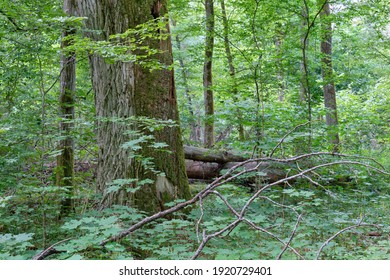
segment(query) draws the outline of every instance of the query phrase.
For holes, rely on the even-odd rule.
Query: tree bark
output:
[[[329,129],[329,140],[332,146],[332,150],[335,152],[338,152],[340,142],[339,137],[337,130],[338,123],[337,110],[336,94],[333,76],[332,55],[332,22],[330,19],[330,5],[327,1],[323,6],[320,16],[321,22],[321,50],[322,76],[324,84],[323,86],[324,100],[324,104],[326,111],[326,123]]]
[[[74,110],[76,83],[76,56],[75,52],[69,52],[65,49],[72,45],[72,40],[67,37],[75,34],[75,28],[71,26],[65,26],[62,36],[61,48],[63,52],[61,56],[60,90],[59,103],[59,113],[61,118],[60,125],[60,129],[61,139],[59,145],[59,150],[61,150],[61,154],[57,157],[56,184],[59,186],[66,186],[68,191],[65,197],[62,201],[61,216],[66,216],[72,210],[73,206],[72,195],[73,197],[74,163],[74,140],[72,136],[73,123],[75,116]],[[76,5],[75,0],[64,0],[63,11],[68,16],[75,16],[76,10]]]
[[[152,71],[143,67],[139,63],[125,62],[118,61],[112,64],[107,63],[101,56],[95,54],[90,57],[93,87],[95,92],[96,113],[98,119],[97,128],[98,146],[99,150],[97,172],[97,192],[103,195],[102,207],[108,207],[114,204],[131,205],[148,212],[154,212],[162,210],[165,202],[178,198],[189,199],[190,193],[185,168],[183,147],[179,125],[162,129],[153,133],[156,142],[163,142],[168,145],[167,149],[170,153],[154,149],[144,145],[141,151],[142,159],[135,158],[134,152],[125,149],[121,146],[132,138],[126,132],[130,130],[137,130],[147,134],[146,129],[133,123],[129,125],[126,119],[130,117],[144,117],[162,120],[173,120],[179,122],[173,71],[166,68]],[[113,34],[123,33],[127,30],[155,19],[167,13],[167,0],[147,0],[141,1],[119,0],[86,0],[79,2],[81,15],[89,17],[86,23],[88,29],[102,32],[91,32],[87,35],[94,40],[106,40]],[[161,40],[150,38],[143,42],[150,48],[161,51],[154,58],[164,65],[172,65],[172,56],[171,39]],[[107,187],[113,180],[134,178],[139,180],[152,179],[153,183],[145,185],[133,194],[123,189],[107,194]],[[146,167],[142,160],[151,158],[155,169],[166,175],[157,174]],[[134,188],[137,184],[129,184],[124,187]],[[123,121],[110,121],[113,117]]]
[[[229,169],[242,162],[243,162],[249,158],[247,157],[224,151],[218,151],[190,146],[184,146],[184,149],[186,161],[186,169],[188,178],[206,180],[214,179],[222,175],[220,171]],[[276,164],[264,163],[260,165],[258,170],[264,173],[263,179],[269,181],[276,181],[286,176],[285,166],[283,166]],[[242,168],[247,169],[256,167],[257,162],[251,162],[243,165]],[[255,182],[256,176],[252,176],[254,177],[246,179],[246,182],[251,183]]]
[[[204,98],[205,112],[204,144],[208,149],[214,145],[214,101],[213,92],[212,85],[213,87],[212,72],[212,66],[214,43],[214,29],[215,25],[214,14],[214,0],[205,0],[206,20],[206,30],[205,51],[205,55],[203,75]]]
[[[190,160],[206,162],[213,162],[222,164],[230,162],[241,162],[247,159],[246,157],[241,156],[237,155],[227,152],[215,151],[208,149],[190,146],[184,146],[184,148],[185,158]]]

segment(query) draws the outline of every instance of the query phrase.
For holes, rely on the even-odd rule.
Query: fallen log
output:
[[[217,151],[204,148],[195,147],[191,146],[184,146],[184,148],[185,158],[191,160],[205,162],[213,162],[217,163],[222,164],[230,162],[241,162],[247,160],[248,158],[224,151]]]
[[[184,147],[186,162],[186,168],[188,179],[212,180],[222,175],[224,171],[229,169],[248,159],[248,158],[224,151],[223,152],[210,150],[209,149],[186,146]],[[274,182],[283,178],[286,176],[285,166],[281,165],[276,165],[273,163],[263,163],[259,165],[257,176],[247,176],[242,180],[248,183],[252,183],[257,179],[262,179],[269,182]],[[251,162],[243,165],[241,168],[247,170],[256,167],[257,163],[255,162]]]

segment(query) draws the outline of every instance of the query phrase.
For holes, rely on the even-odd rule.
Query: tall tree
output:
[[[282,59],[282,43],[284,35],[283,32],[282,28],[282,24],[278,23],[276,24],[275,37],[275,45],[277,58],[276,61],[277,74],[278,90],[278,99],[280,102],[284,102],[285,96],[285,90],[284,75]]]
[[[60,88],[59,107],[61,120],[60,125],[61,140],[59,146],[61,153],[57,158],[57,166],[56,181],[57,185],[68,187],[68,192],[65,198],[62,202],[62,211],[61,215],[66,215],[72,209],[72,205],[74,170],[74,138],[71,136],[75,114],[74,110],[76,83],[76,56],[75,52],[69,52],[65,49],[72,44],[71,36],[75,34],[75,30],[74,26],[66,25],[63,32],[62,37],[61,48],[63,52],[61,56]],[[64,13],[68,16],[74,16],[76,12],[76,5],[75,0],[64,0],[63,9]]]
[[[176,198],[190,198],[190,193],[184,163],[184,155],[181,134],[179,126],[165,127],[161,130],[154,131],[153,136],[156,142],[165,142],[168,146],[169,153],[151,148],[147,145],[143,146],[141,152],[143,161],[153,159],[154,169],[162,172],[166,175],[153,173],[149,170],[135,158],[132,152],[123,148],[123,144],[129,140],[129,135],[125,133],[130,129],[126,123],[126,119],[133,116],[152,118],[163,120],[173,120],[179,122],[173,71],[167,67],[151,71],[138,63],[118,61],[114,63],[108,63],[99,55],[95,54],[89,57],[92,73],[92,82],[95,93],[96,112],[98,119],[97,137],[99,150],[97,172],[97,191],[104,195],[102,207],[118,204],[132,205],[149,212],[154,212],[162,209],[164,203]],[[86,0],[79,1],[80,15],[88,17],[86,22],[87,28],[94,31],[87,34],[94,40],[108,40],[111,35],[121,33],[152,20],[159,21],[167,12],[167,0],[146,0],[142,1],[122,0],[109,1],[105,0]],[[146,47],[160,51],[153,58],[163,65],[172,65],[172,56],[171,39],[157,39],[148,37],[143,41]],[[139,190],[134,193],[125,190],[139,185],[131,180],[125,184],[125,188],[112,192],[107,192],[108,185],[117,179],[128,179],[137,179],[146,183]],[[132,129],[146,132],[145,127],[139,126]],[[134,54],[145,55],[141,47]],[[125,121],[119,121],[111,120],[120,118]],[[160,29],[158,33],[167,32]],[[143,179],[152,179],[147,181]]]
[[[206,28],[205,51],[205,55],[203,75],[204,98],[205,110],[205,118],[204,139],[204,143],[205,147],[212,147],[214,143],[214,99],[212,85],[213,87],[212,67],[214,43],[215,22],[214,7],[214,0],[205,0],[206,22]]]
[[[190,132],[190,140],[195,142],[199,142],[200,140],[201,134],[200,136],[201,131],[200,126],[197,121],[196,119],[196,115],[194,111],[193,101],[192,100],[190,86],[188,80],[188,70],[185,65],[184,60],[182,56],[179,56],[178,60],[179,60],[180,69],[183,82],[184,89],[184,93],[187,100],[187,105],[190,116],[189,123],[191,131]],[[182,42],[180,37],[178,34],[175,36],[176,46],[179,51],[179,53],[182,49]],[[172,23],[175,24],[175,22]]]
[[[226,55],[228,62],[229,70],[229,74],[233,82],[232,93],[233,100],[236,102],[238,101],[238,87],[236,77],[236,70],[233,61],[233,57],[230,46],[229,33],[229,25],[227,17],[225,4],[224,0],[221,0],[220,4],[221,4],[222,15],[223,25],[223,29],[224,43]],[[242,123],[242,114],[240,109],[237,109],[236,111],[238,123],[237,125],[238,127],[239,138],[241,141],[245,140],[244,129],[244,127]]]
[[[329,140],[332,146],[333,151],[338,151],[340,141],[338,132],[337,131],[338,122],[337,111],[336,93],[335,86],[333,76],[332,53],[332,22],[330,18],[330,6],[329,1],[325,0],[322,5],[322,10],[320,15],[321,23],[321,42],[320,46],[321,52],[321,64],[323,83],[324,105],[326,109],[326,123],[329,129]]]

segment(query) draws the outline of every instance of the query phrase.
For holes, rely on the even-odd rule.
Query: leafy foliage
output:
[[[95,167],[98,154],[95,138],[97,121],[123,122],[129,125],[128,135],[130,140],[121,145],[144,170],[161,175],[163,170],[155,170],[153,159],[140,156],[142,149],[166,151],[166,143],[156,142],[151,133],[177,124],[171,121],[142,118],[111,119],[96,118],[88,61],[88,55],[100,55],[113,64],[120,62],[137,63],[153,71],[164,68],[171,69],[172,65],[162,65],[154,58],[159,52],[146,46],[149,39],[168,40],[167,18],[156,19],[128,31],[95,41],[83,38],[83,18],[65,17],[61,9],[61,1],[0,1],[0,259],[29,259],[54,243],[58,253],[48,258],[65,259],[188,259],[193,256],[202,240],[204,230],[208,233],[221,230],[236,218],[217,194],[207,197],[202,204],[151,223],[122,240],[109,243],[103,247],[98,244],[146,217],[145,213],[131,207],[117,206],[102,210],[97,206],[101,198],[94,194]],[[310,151],[329,150],[323,105],[319,42],[321,24],[316,21],[308,35],[308,76],[312,99],[303,101],[300,96],[302,73],[302,22],[308,19],[302,15],[302,1],[254,1],[226,0],[230,43],[236,74],[235,82],[230,75],[225,52],[222,20],[216,20],[215,54],[213,67],[215,100],[216,149],[235,150],[255,156],[269,156],[282,137],[295,127],[307,122],[308,100],[312,106],[312,122],[301,126],[284,138],[274,155],[282,158]],[[315,259],[321,245],[339,231],[363,221],[380,227],[360,227],[344,232],[331,240],[320,254],[321,259],[389,259],[390,186],[386,177],[374,176],[366,170],[345,165],[311,174],[321,185],[299,178],[294,183],[273,187],[255,200],[247,210],[247,219],[288,243],[297,221],[296,212],[303,215],[291,244],[305,259]],[[334,1],[332,5],[334,78],[337,90],[341,152],[374,158],[388,170],[390,166],[390,103],[388,6],[385,1]],[[176,85],[184,142],[195,145],[201,144],[190,138],[193,123],[199,128],[204,124],[202,69],[205,29],[202,1],[172,0],[170,4],[170,19],[175,63]],[[62,30],[66,27],[78,30],[68,51],[77,53],[77,86],[74,128],[76,170],[74,199],[76,207],[69,217],[60,218],[61,202],[69,190],[54,185],[55,160],[59,152],[58,109],[60,43]],[[237,227],[210,241],[199,256],[203,259],[275,259],[283,248],[283,244],[272,236],[241,222]],[[242,208],[252,194],[245,183],[245,179],[255,176],[265,179],[264,173],[246,174],[234,183],[221,186],[218,190],[236,211]],[[151,182],[147,179],[123,178],[112,181],[107,187],[107,195],[120,191],[134,192]],[[314,19],[318,9],[317,1],[307,1],[309,21]],[[297,255],[287,248],[283,259],[297,259]],[[205,185],[193,185],[194,195],[204,189]],[[243,125],[245,139],[239,139],[239,124]],[[216,18],[221,19],[221,9],[216,5]],[[175,201],[163,207],[169,208],[183,201]],[[292,172],[304,166],[294,166],[287,172]],[[315,161],[307,161],[305,167],[314,165]],[[237,85],[237,95],[231,90]],[[261,185],[251,185],[252,191]]]

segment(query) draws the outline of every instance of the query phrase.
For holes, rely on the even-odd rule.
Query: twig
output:
[[[307,122],[300,124],[296,126],[285,134],[282,138],[273,149],[270,154],[269,157],[272,157],[275,152],[289,135],[295,131],[299,128],[303,126],[305,126],[310,123],[311,123],[311,121],[307,121]]]
[[[323,185],[315,181],[310,177],[306,175],[301,176],[305,178],[313,184],[323,189],[325,192],[327,194],[334,198],[337,198],[337,195],[332,192],[324,187]],[[303,171],[302,170],[297,162],[297,167],[299,171]],[[313,174],[318,175],[317,173],[313,171],[312,173],[315,173]]]
[[[204,231],[204,237],[201,244],[200,245],[192,258],[192,260],[193,260],[197,259],[200,254],[203,250],[203,249],[209,240],[220,235],[229,230],[231,230],[235,228],[235,227],[242,221],[238,219],[219,231],[209,235],[206,235]]]
[[[254,224],[253,222],[245,218],[243,220],[248,224],[259,231],[260,231],[269,235],[281,243],[285,246],[292,250],[296,255],[302,259],[304,259],[304,257],[295,249],[288,244],[286,246],[286,243],[281,239],[277,236],[271,232]]]
[[[294,228],[288,241],[280,253],[277,258],[277,260],[280,260],[282,256],[286,250],[289,246],[291,242],[294,237],[298,227],[300,221],[302,217],[302,215],[301,213],[298,217],[297,221]]]
[[[258,196],[258,198],[261,198],[267,200],[276,205],[283,208],[287,208],[292,210],[298,217],[299,215],[295,208],[293,207],[281,204],[273,200],[268,197],[262,196]]]
[[[199,204],[201,212],[201,215],[198,220],[196,224],[196,231],[198,240],[198,244],[199,242],[200,244],[199,231],[200,224],[203,218],[204,215],[203,200],[201,196],[199,199]]]
[[[284,248],[290,248],[296,255],[302,259],[304,258],[293,248],[288,244],[284,243],[281,239],[272,233],[267,230],[256,225],[253,222],[246,218],[242,220],[255,229],[269,235],[280,242],[286,247]],[[217,191],[213,191],[214,195],[215,194],[223,200],[226,205],[237,218],[239,219],[240,215],[228,202],[225,197],[224,197],[218,192]],[[279,204],[276,202],[266,197],[262,197],[260,198],[265,198],[281,206],[281,207],[285,207],[291,209],[299,216],[295,209],[291,207]],[[233,230],[231,228],[230,232]]]
[[[323,251],[324,247],[328,245],[331,241],[344,232],[348,230],[353,229],[359,227],[366,226],[379,228],[379,226],[374,224],[363,224],[361,219],[357,225],[353,225],[345,228],[339,231],[323,243],[319,250],[318,250],[316,258],[318,260],[322,251]]]

